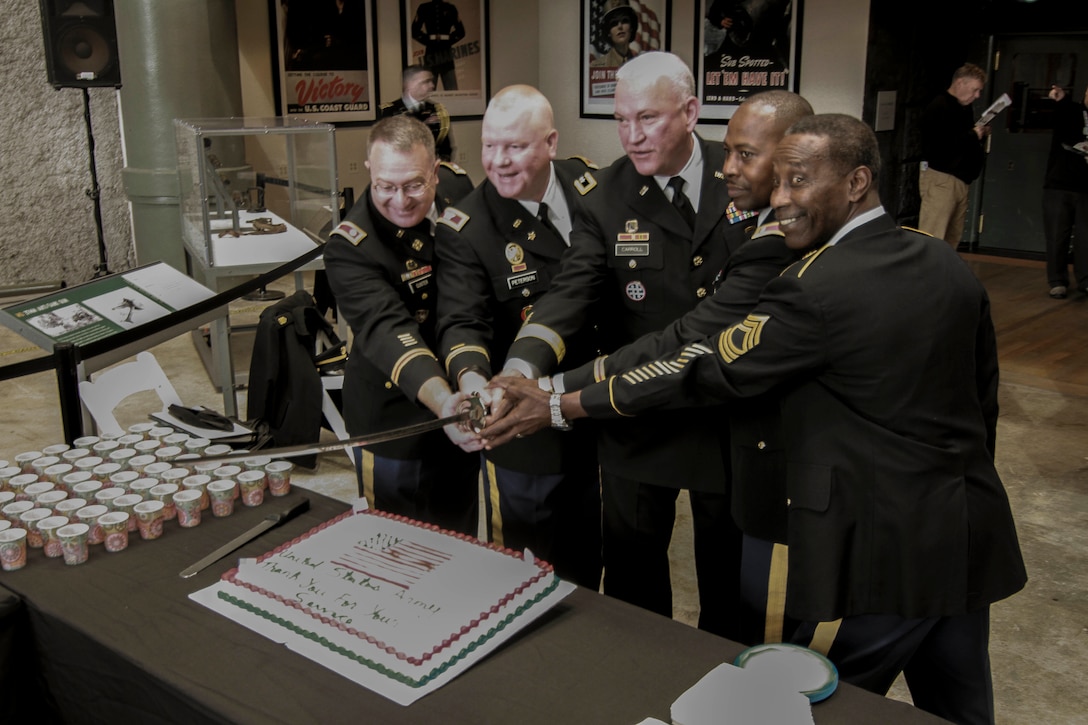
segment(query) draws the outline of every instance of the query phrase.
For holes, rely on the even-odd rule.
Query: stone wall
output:
[[[0,19],[0,173],[0,286],[62,280],[72,286],[93,277],[99,254],[91,200],[85,193],[91,186],[88,148],[80,89],[66,88],[55,91],[48,81],[39,3],[26,1],[5,3]],[[90,94],[104,230],[110,271],[125,271],[136,264],[128,206],[121,182],[122,150],[116,89],[92,87]]]

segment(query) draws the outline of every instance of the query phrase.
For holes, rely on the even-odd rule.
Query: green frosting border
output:
[[[368,658],[363,655],[336,644],[316,632],[305,629],[295,623],[277,616],[253,604],[222,591],[216,593],[220,600],[249,612],[305,638],[310,640],[334,653],[354,661],[380,674],[410,687],[419,688],[436,678],[496,635],[532,607],[540,602],[557,588],[560,580],[554,573],[551,583],[542,591],[523,604],[519,606],[477,639],[467,645],[450,659],[417,680],[406,674],[391,669]]]

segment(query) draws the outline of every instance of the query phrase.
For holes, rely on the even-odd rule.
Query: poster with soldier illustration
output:
[[[800,44],[800,0],[702,0],[697,4],[695,71],[697,91],[702,107],[700,121],[727,121],[745,98],[761,91],[776,89],[796,91],[798,87],[796,74]]]
[[[669,50],[668,24],[671,12],[671,0],[582,0],[582,28],[583,48],[580,67],[581,117],[612,117],[614,108],[615,73],[626,61],[643,52]]]
[[[443,104],[451,117],[458,118],[482,117],[489,95],[488,0],[401,0],[402,53],[404,66],[422,66],[432,70],[436,87],[429,100]]]
[[[271,0],[276,35],[273,46],[277,62],[277,105],[280,115],[297,115],[319,122],[354,123],[373,121],[377,116],[377,94],[375,48],[374,0]]]

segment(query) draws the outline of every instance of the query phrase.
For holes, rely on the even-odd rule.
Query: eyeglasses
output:
[[[384,197],[394,197],[398,191],[403,193],[406,197],[417,198],[423,196],[431,185],[427,182],[419,181],[410,182],[399,186],[379,181],[372,184],[371,189],[373,194]]]

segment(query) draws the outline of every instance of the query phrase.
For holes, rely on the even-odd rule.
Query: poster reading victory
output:
[[[401,0],[404,66],[424,66],[434,73],[435,89],[429,100],[443,104],[451,117],[482,117],[489,96],[488,81],[488,8],[486,0]]]
[[[671,9],[671,0],[582,0],[582,25],[583,51],[581,57],[581,116],[611,117],[614,109],[615,73],[626,61],[643,52],[669,50],[668,25]]]
[[[799,48],[799,8],[801,0],[702,0],[697,6],[696,48],[701,50],[696,56],[697,93],[702,105],[700,120],[727,120],[747,97],[758,92],[775,89],[796,91],[797,87],[796,71]]]
[[[275,43],[279,81],[279,111],[281,115],[303,116],[319,122],[372,122],[377,116],[377,99],[373,0],[273,0],[276,34]]]

